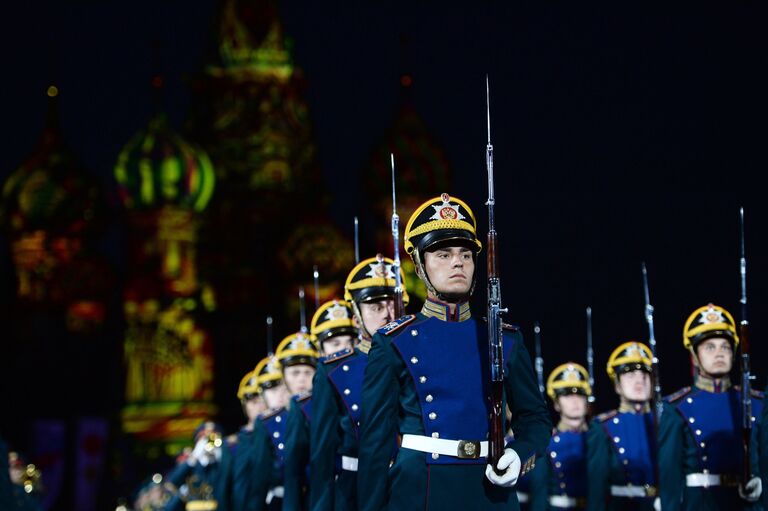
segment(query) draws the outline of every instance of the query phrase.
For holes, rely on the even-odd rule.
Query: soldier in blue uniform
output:
[[[546,455],[547,461],[538,463],[535,469],[527,476],[530,480],[530,511],[586,509],[587,485],[587,467],[586,454],[588,398],[592,393],[587,370],[578,363],[569,362],[554,368],[547,381],[547,394],[560,418],[549,444]]]
[[[283,381],[283,374],[277,356],[271,355],[259,361],[254,371],[257,375],[257,383],[267,410],[254,422],[253,445],[253,461],[254,465],[253,490],[255,497],[251,503],[256,510],[266,509],[281,510],[284,492],[283,481],[283,466],[285,446],[285,430],[287,415],[286,406],[290,397]]]
[[[311,424],[311,502],[313,511],[357,510],[357,479],[359,422],[362,404],[361,399],[363,377],[371,340],[371,333],[393,320],[395,279],[392,260],[379,256],[362,261],[352,269],[345,283],[345,299],[354,312],[354,321],[360,326],[359,335],[362,340],[356,349],[348,348],[327,356],[318,367],[313,388],[313,414],[315,418]],[[403,286],[403,303],[408,304],[408,293]],[[339,330],[322,326],[328,334]],[[345,328],[355,324],[351,321]]]
[[[312,340],[308,335],[298,332],[283,339],[277,349],[276,355],[282,369],[284,381],[291,397],[286,420],[285,434],[284,481],[284,494],[283,509],[290,511],[304,510],[308,508],[308,476],[307,471],[309,464],[309,424],[311,413],[312,382],[316,369],[318,353]]]
[[[232,503],[234,511],[251,511],[256,508],[256,495],[253,487],[254,473],[254,424],[258,417],[265,411],[266,407],[260,393],[259,387],[257,382],[258,376],[255,370],[248,372],[242,379],[238,387],[237,395],[247,420],[246,424],[241,427],[237,433],[227,438],[233,459],[232,482]]]
[[[207,420],[197,428],[194,434],[195,446],[189,455],[181,459],[168,478],[170,482],[179,486],[179,493],[171,499],[164,509],[171,511],[205,511],[209,510],[226,511],[231,509],[230,499],[231,491],[229,484],[231,480],[231,457],[229,449],[225,447],[220,426]]]
[[[591,424],[587,440],[588,510],[653,510],[656,496],[656,437],[650,405],[651,395],[651,371],[652,357],[650,349],[642,343],[631,341],[622,344],[613,351],[608,361],[607,372],[620,398],[619,408],[597,416]]]
[[[693,387],[686,387],[666,398],[660,429],[660,458],[661,502],[663,510],[709,510],[764,509],[759,502],[762,486],[758,464],[757,428],[753,428],[752,469],[753,477],[742,487],[741,475],[743,458],[741,420],[741,390],[731,385],[730,375],[733,366],[734,354],[739,342],[733,318],[726,309],[710,303],[694,311],[686,321],[683,332],[683,344],[690,352],[695,371]],[[752,421],[761,416],[763,406],[762,393],[752,391]]]
[[[427,287],[428,297],[420,313],[400,318],[381,329],[374,336],[364,377],[358,479],[358,501],[361,509],[425,510],[478,509],[519,509],[514,486],[519,476],[533,469],[537,455],[543,455],[551,434],[551,425],[546,407],[538,388],[530,358],[517,328],[507,327],[504,333],[504,395],[512,414],[513,441],[509,442],[496,467],[500,475],[487,462],[490,407],[490,397],[487,324],[473,319],[468,301],[474,288],[476,257],[482,246],[476,235],[476,221],[473,213],[464,201],[443,194],[422,204],[411,216],[405,230],[405,249],[414,262],[417,274]],[[392,460],[392,443],[397,436],[402,441],[396,455]]]

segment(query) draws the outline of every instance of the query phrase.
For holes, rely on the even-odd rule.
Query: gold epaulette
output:
[[[323,360],[323,364],[330,364],[336,362],[340,360],[348,357],[354,354],[354,349],[350,348],[346,348],[327,356]]]
[[[596,420],[601,423],[609,420],[618,415],[618,411],[619,410],[616,409],[605,412],[596,416],[595,419]]]
[[[678,401],[690,393],[693,387],[688,386],[681,389],[665,397],[664,400],[670,403],[674,403],[674,402]]]
[[[407,315],[400,318],[389,323],[378,330],[377,333],[387,336],[391,335],[399,330],[403,327],[411,322],[416,319],[416,315]]]

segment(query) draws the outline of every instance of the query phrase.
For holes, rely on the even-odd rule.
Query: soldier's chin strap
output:
[[[473,273],[472,284],[467,294],[444,293],[437,291],[431,282],[428,276],[421,257],[421,251],[417,249],[412,252],[416,274],[425,285],[428,291],[441,301],[448,303],[456,303],[468,301],[474,291],[476,283],[476,271]],[[476,253],[473,251],[473,260],[476,260]]]

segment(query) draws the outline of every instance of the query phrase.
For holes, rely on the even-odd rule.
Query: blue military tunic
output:
[[[301,511],[309,509],[309,476],[308,472],[310,459],[310,427],[312,411],[312,397],[311,392],[293,397],[289,409],[285,429],[285,460],[284,483],[285,495],[282,508],[287,511]]]
[[[447,305],[428,301],[420,314],[402,318],[381,329],[374,337],[364,377],[358,481],[360,509],[424,510],[428,509],[518,509],[514,488],[495,487],[485,476],[486,458],[473,450],[469,458],[420,451],[402,446],[390,469],[391,441],[397,434],[454,441],[480,442],[488,440],[490,403],[487,324],[471,319],[468,304],[459,304],[452,315]],[[536,454],[543,454],[550,436],[551,426],[546,407],[539,392],[530,359],[516,328],[504,331],[505,369],[504,393],[513,417],[511,424],[515,439],[507,445],[519,454],[523,474],[533,469]]]
[[[254,484],[256,467],[254,438],[255,436],[254,429],[243,426],[237,433],[236,441],[231,444],[231,450],[233,459],[232,480],[232,506],[235,511],[253,511],[261,508],[257,505],[256,498],[257,491]]]
[[[536,511],[571,509],[582,509],[586,507],[587,487],[587,466],[586,451],[587,437],[586,428],[582,431],[569,430],[558,426],[551,439],[546,454],[547,463],[539,463],[529,476],[530,496],[529,510]]]
[[[311,424],[311,507],[313,511],[341,511],[357,509],[357,486],[356,467],[358,452],[359,424],[362,407],[361,397],[364,372],[368,359],[369,341],[364,341],[357,348],[343,350],[323,359],[319,365],[313,384],[313,412],[315,419]]]
[[[694,388],[687,387],[666,398],[660,429],[660,466],[662,507],[666,510],[733,509],[763,509],[760,503],[750,504],[739,497],[737,488],[742,470],[741,391],[731,386],[728,380],[716,382],[698,375]],[[752,397],[752,421],[761,416],[763,409],[762,393],[754,391]],[[757,436],[758,429],[753,427],[752,473],[759,476]],[[719,476],[722,484],[712,484],[712,476]]]
[[[600,414],[592,423],[587,437],[588,509],[596,511],[601,510],[652,510],[656,491],[655,464],[656,460],[655,437],[652,414],[647,409],[638,413],[631,409],[622,409]]]
[[[285,434],[288,411],[284,408],[272,410],[262,415],[255,421],[254,432],[254,452],[255,474],[254,483],[256,490],[256,499],[261,507],[256,509],[262,509],[266,500],[270,501],[266,509],[280,509],[282,505],[284,466],[284,457],[286,441]]]

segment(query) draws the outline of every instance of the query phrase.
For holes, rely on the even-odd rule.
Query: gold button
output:
[[[625,452],[625,448],[621,447],[620,449],[619,447],[619,453],[622,454]]]
[[[439,454],[437,453],[432,453],[432,459],[433,459],[437,460],[439,458]]]
[[[279,443],[278,445],[278,449],[282,450],[284,449],[284,445],[283,443]]]
[[[553,451],[553,452],[550,453],[551,458],[556,458],[557,454],[557,453]]]
[[[412,364],[414,364],[418,363],[418,358],[414,356],[410,360]]]
[[[430,393],[430,395],[427,395],[425,399],[427,401],[425,402],[431,403],[433,401],[433,397]]]
[[[344,389],[344,391],[343,391],[345,395],[350,395],[351,392],[350,389],[346,388],[348,389]]]
[[[342,370],[346,372],[349,371],[349,366],[347,365],[343,365],[342,368]]]
[[[692,425],[695,421],[695,418],[694,417],[690,417],[692,418],[689,418],[689,421]]]
[[[437,418],[437,414],[434,412],[430,412],[428,416],[429,416],[430,420],[435,420]]]
[[[427,377],[425,376],[421,376],[419,379],[420,383],[422,383],[422,384],[426,382],[427,381]]]
[[[415,337],[416,336],[418,335],[418,331],[414,329],[415,330],[411,330],[411,335]]]
[[[703,449],[704,448],[706,447],[705,442],[701,442],[700,445]]]
[[[699,429],[698,428],[695,432],[697,436],[700,436],[702,433],[703,432]]]
[[[280,423],[282,421],[282,417],[278,416],[275,418],[275,422]]]
[[[686,399],[687,403],[691,404],[693,402],[692,397],[691,399],[690,397]]]
[[[359,408],[357,404],[353,404],[351,407],[351,408],[353,411],[357,411]]]
[[[273,435],[274,438],[278,438],[280,437],[280,433],[278,432],[274,432]]]
[[[560,437],[556,435],[556,436],[553,437],[553,439],[555,443],[559,443],[560,441]]]
[[[620,442],[620,438],[617,436],[613,438],[613,440],[615,443],[619,443]]]
[[[556,467],[559,468],[562,466],[562,463],[558,461],[555,464]]]
[[[613,419],[613,423],[615,424],[619,424],[620,421],[618,417],[617,417]]]

